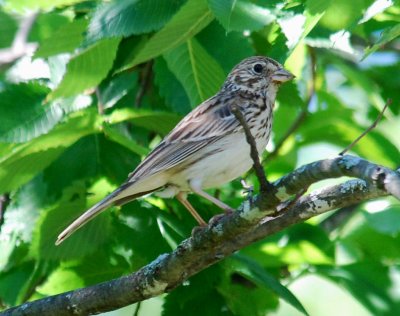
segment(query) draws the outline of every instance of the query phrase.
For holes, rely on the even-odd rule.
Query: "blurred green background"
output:
[[[185,114],[219,89],[230,69],[243,58],[254,55],[266,55],[282,63],[298,77],[281,88],[276,105],[273,135],[264,155],[264,166],[270,180],[275,180],[302,164],[335,156],[373,122],[389,98],[394,100],[380,124],[352,149],[352,154],[395,169],[400,167],[400,84],[399,67],[400,3],[388,0],[289,1],[269,0],[136,0],[114,1],[50,0],[0,0],[0,310],[25,302],[111,279],[134,271],[174,248],[189,235],[196,223],[176,200],[164,200],[151,196],[105,212],[58,247],[53,246],[56,236],[75,217],[122,183],[139,162]],[[392,198],[383,198],[330,212],[290,228],[248,247],[193,277],[171,293],[107,314],[114,315],[294,315],[302,315],[303,308],[311,315],[400,315],[400,203]],[[235,208],[244,198],[239,180],[210,192]],[[190,200],[205,219],[220,212],[216,207],[195,195]],[[342,181],[338,179],[316,184],[310,190]],[[251,173],[245,176],[247,182],[259,186]]]

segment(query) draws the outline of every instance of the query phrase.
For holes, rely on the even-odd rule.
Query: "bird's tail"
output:
[[[84,213],[73,222],[63,231],[59,235],[55,243],[57,245],[61,244],[61,243],[81,227],[98,215],[107,208],[112,205],[121,205],[127,202],[131,201],[136,198],[152,192],[156,190],[156,189],[143,192],[139,192],[131,195],[127,195],[124,191],[132,185],[132,183],[126,183],[114,191],[102,200],[93,206]]]
[[[80,216],[74,221],[64,230],[59,234],[55,243],[57,245],[61,244],[62,242],[77,230],[88,222],[107,208],[113,204],[121,191],[121,188],[119,188],[113,192],[102,200],[97,203]]]

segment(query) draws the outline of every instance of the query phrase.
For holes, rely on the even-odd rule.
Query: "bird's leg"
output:
[[[229,206],[218,199],[209,194],[201,189],[200,185],[196,185],[195,183],[191,182],[189,183],[190,187],[193,192],[208,200],[220,208],[227,214],[233,213],[234,209]]]
[[[240,181],[243,188],[243,194],[245,194],[248,200],[252,200],[254,190],[254,186],[253,185],[249,185],[244,179],[241,179]]]
[[[187,199],[186,195],[187,194],[183,192],[179,192],[176,196],[176,197],[181,204],[185,206],[185,207],[191,214],[196,220],[199,224],[201,226],[207,226],[207,224],[197,212]]]

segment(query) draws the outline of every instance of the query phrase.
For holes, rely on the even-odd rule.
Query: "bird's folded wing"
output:
[[[232,102],[238,102],[238,98],[227,99],[221,100],[218,95],[201,104],[197,109],[188,114],[145,159],[129,176],[128,182],[165,170],[169,169],[185,161],[187,158],[206,146],[215,142],[224,136],[242,130],[241,126],[234,115],[231,111],[231,106]],[[242,100],[240,106],[245,106],[246,100]]]

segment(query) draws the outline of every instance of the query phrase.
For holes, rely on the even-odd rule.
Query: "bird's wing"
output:
[[[241,108],[249,101],[237,95],[233,97],[217,95],[205,101],[183,119],[165,138],[129,176],[128,181],[133,181],[139,178],[145,177],[160,171],[169,169],[181,163],[191,155],[208,145],[213,143],[228,134],[242,130],[241,126],[234,115],[231,111],[231,107],[234,101]]]

